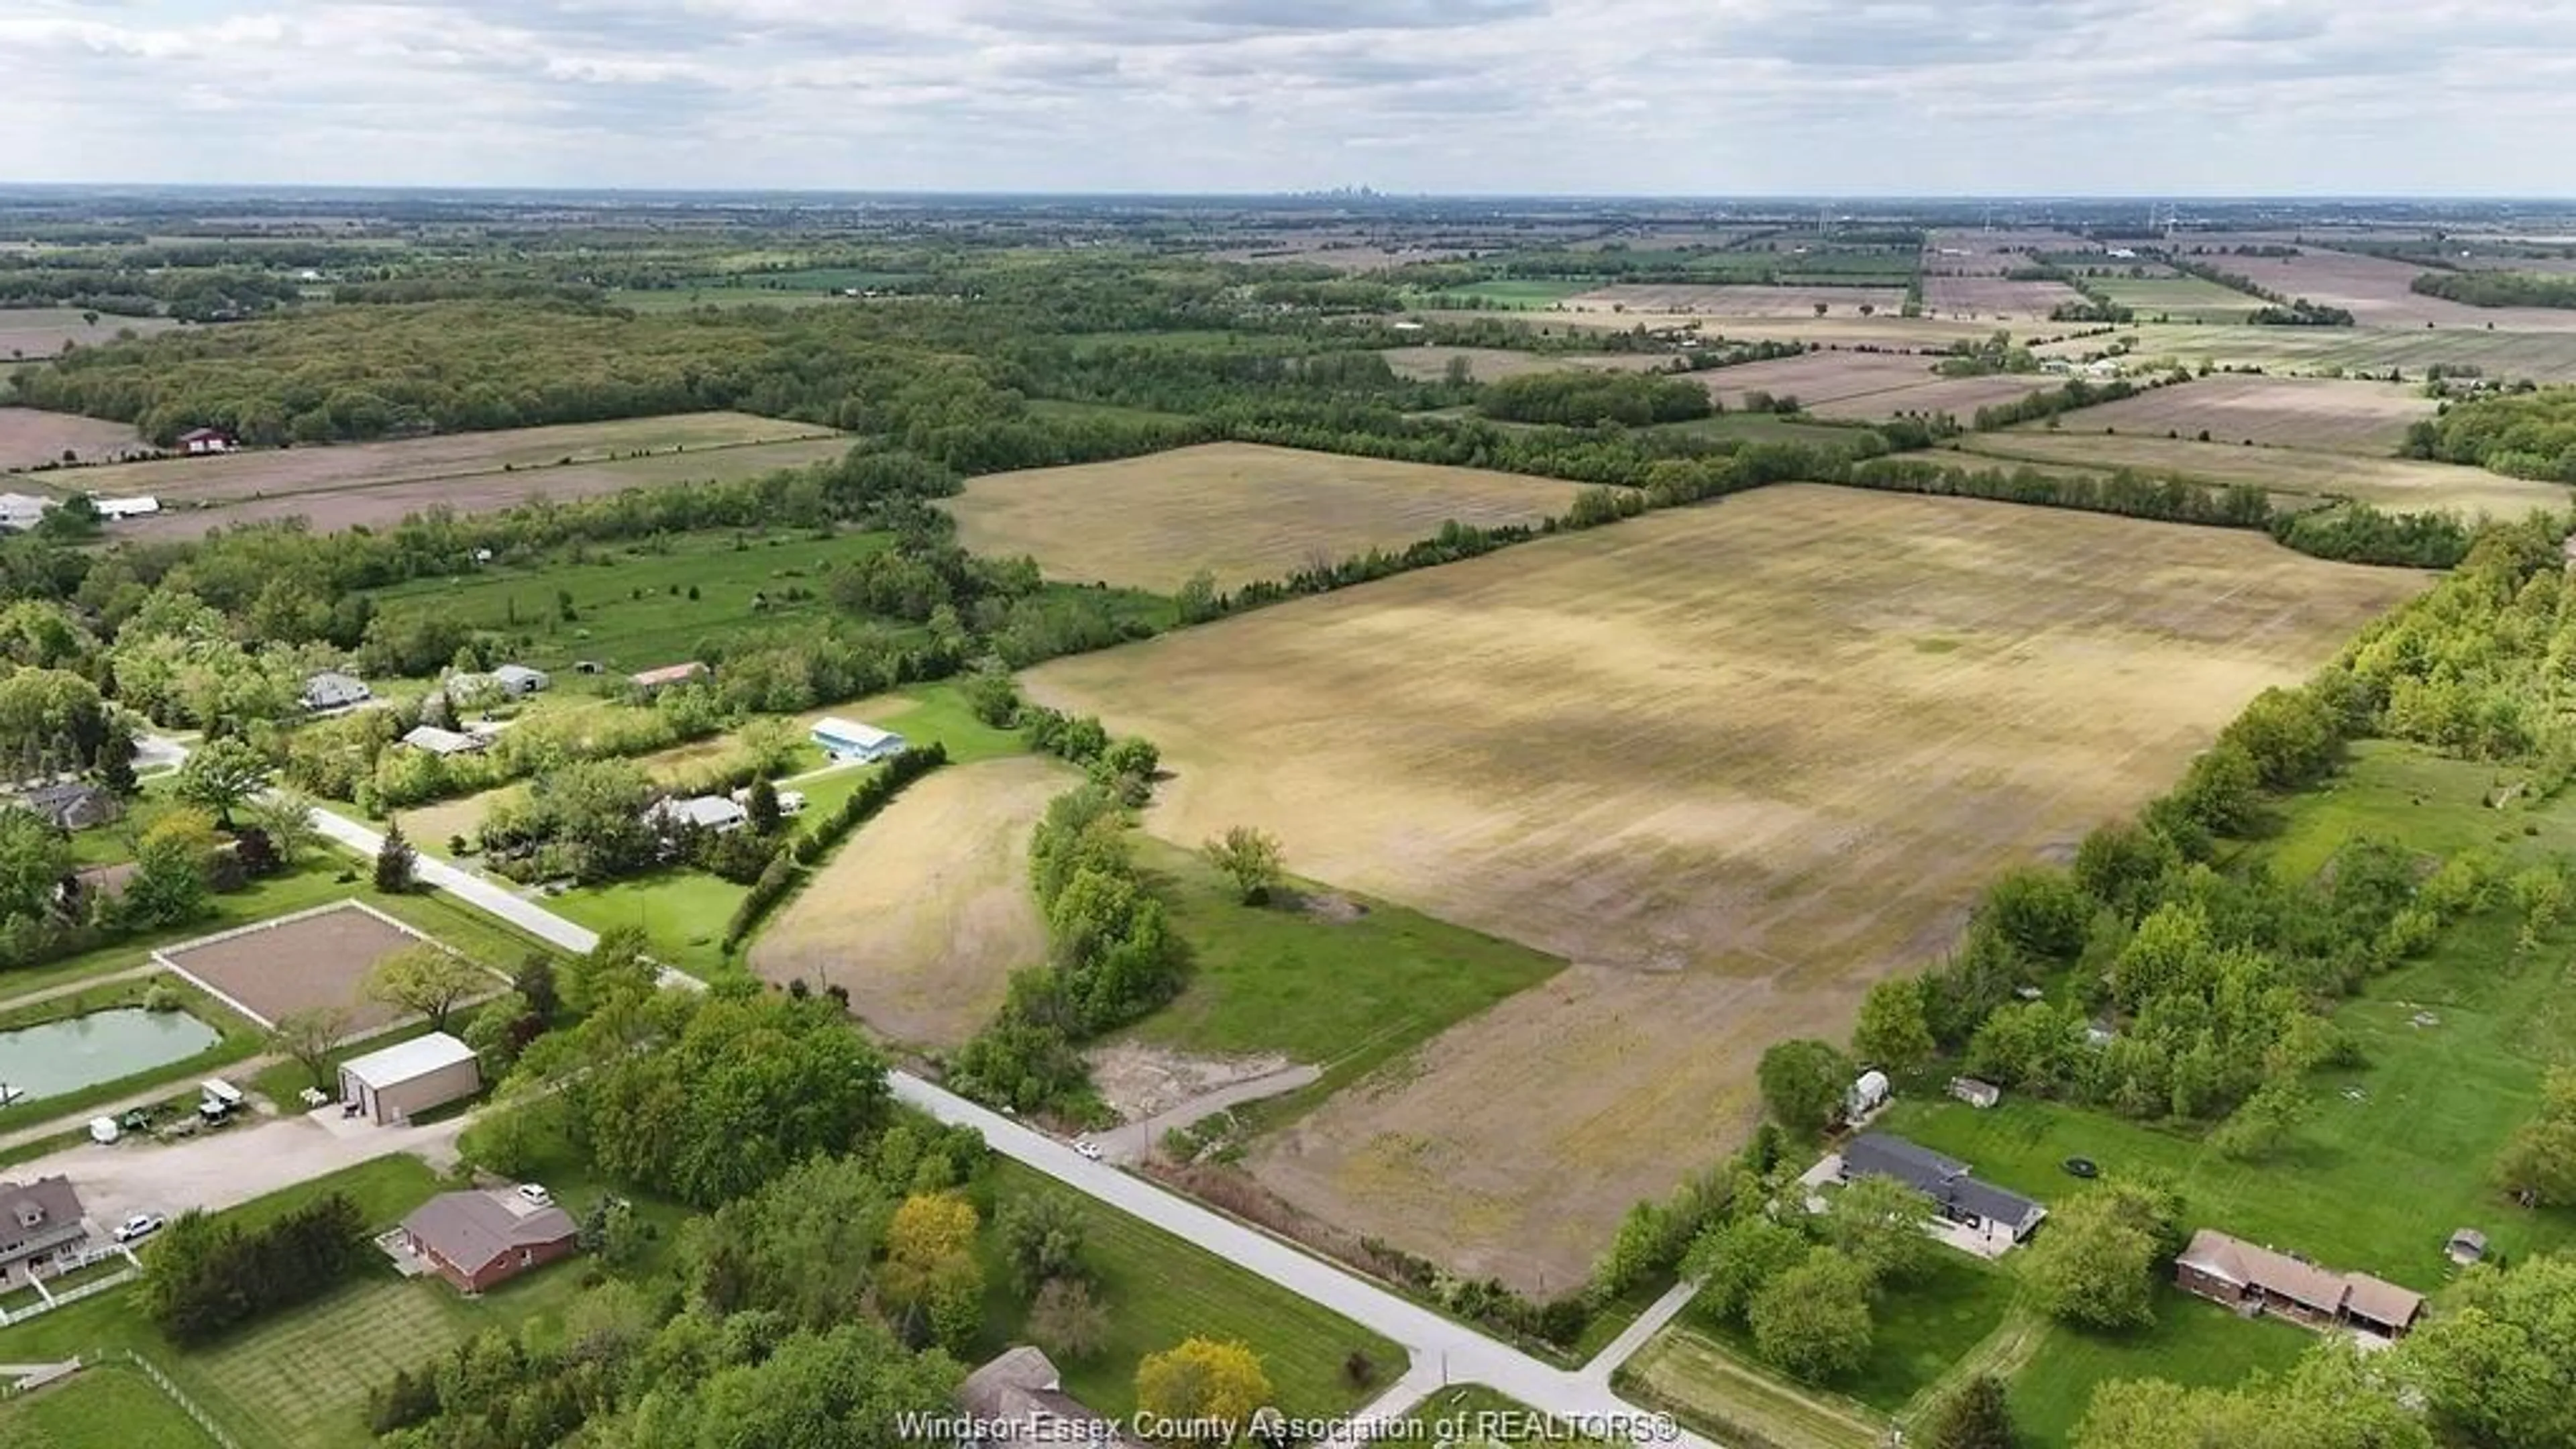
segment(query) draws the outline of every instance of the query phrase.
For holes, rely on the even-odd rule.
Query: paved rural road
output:
[[[904,1071],[891,1071],[888,1076],[896,1098],[944,1122],[976,1127],[992,1149],[1064,1184],[1163,1229],[1396,1342],[1410,1354],[1408,1372],[1370,1407],[1371,1414],[1403,1414],[1445,1384],[1479,1383],[1607,1437],[1622,1423],[1642,1430],[1647,1416],[1612,1392],[1608,1380],[1615,1365],[1680,1311],[1690,1294],[1680,1287],[1660,1300],[1606,1352],[1579,1372],[1557,1368],[1412,1302],[1298,1248],[1105,1163],[1088,1161],[1066,1144]],[[570,952],[587,952],[598,935],[475,873],[425,856],[418,861],[419,878]],[[381,845],[380,833],[318,808],[315,825],[327,837],[371,857]],[[1714,1449],[1707,1441],[1683,1429],[1663,1444]],[[666,970],[666,978],[701,986],[694,978]]]

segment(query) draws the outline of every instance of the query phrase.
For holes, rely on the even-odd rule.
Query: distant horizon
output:
[[[1685,192],[1409,191],[1353,183],[1349,186],[1262,190],[941,189],[846,186],[588,186],[485,182],[33,181],[0,177],[0,197],[22,193],[150,194],[287,199],[308,195],[495,196],[633,198],[803,198],[958,201],[1312,201],[1630,203],[1669,205],[1835,204],[2038,205],[2053,204],[2167,206],[2335,205],[2539,206],[2576,208],[2576,195],[2442,192],[2263,192],[2049,191],[2027,192]]]
[[[2093,197],[2109,175],[2136,196],[2543,198],[2576,195],[2576,157],[2545,138],[2576,134],[2575,9],[2485,0],[1866,0],[993,0],[116,0],[12,0],[0,18],[0,72],[11,76],[12,168],[33,183],[187,184],[220,173],[252,186],[332,186],[994,196],[1277,196],[1363,182],[1391,195],[1481,197]]]

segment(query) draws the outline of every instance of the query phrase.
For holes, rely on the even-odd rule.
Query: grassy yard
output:
[[[240,893],[210,897],[211,914],[181,927],[138,933],[58,961],[0,972],[0,1006],[15,997],[145,963],[152,949],[342,899],[360,892],[356,886],[335,880],[340,871],[356,862],[330,849],[319,849],[299,869],[255,882]]]
[[[717,529],[624,547],[576,549],[538,565],[493,568],[470,576],[421,580],[380,590],[378,608],[394,619],[429,611],[514,640],[524,663],[558,669],[580,659],[598,660],[620,674],[691,659],[704,641],[836,612],[826,595],[827,567],[887,548],[890,534],[842,534],[820,537],[808,532],[741,533]],[[574,617],[564,618],[564,597],[569,596]]]
[[[2533,1110],[2546,1066],[2576,1058],[2576,1008],[2565,989],[2566,933],[2536,953],[2518,953],[2509,907],[2462,922],[2423,958],[2371,982],[2363,994],[2336,1007],[2333,1018],[2363,1050],[2363,1067],[2319,1073],[2311,1082],[2312,1110],[2276,1161],[2238,1164],[2207,1149],[2198,1133],[2015,1096],[1985,1113],[1940,1098],[1902,1101],[1887,1128],[1970,1162],[1983,1177],[2047,1201],[2074,1188],[2059,1165],[2068,1156],[2090,1157],[2111,1172],[2151,1170],[2170,1174],[2186,1193],[2188,1221],[2302,1253],[2338,1269],[2367,1271],[2424,1292],[2441,1287],[2449,1270],[2440,1250],[2455,1228],[2480,1227],[2508,1258],[2576,1243],[2576,1212],[2521,1209],[2490,1188],[2486,1171],[2509,1135]],[[2288,802],[2273,834],[2249,851],[2285,879],[2310,879],[2342,843],[2363,836],[2394,838],[2431,855],[2485,845],[2521,861],[2576,847],[2576,806],[2557,800],[2535,808],[2489,809],[2481,801],[2500,779],[2492,768],[2439,759],[2407,747],[2371,742],[2332,786]]]
[[[2064,1449],[2099,1384],[2117,1379],[2158,1378],[2196,1387],[2233,1385],[2258,1372],[2282,1372],[2317,1342],[2315,1334],[2275,1319],[2243,1320],[2219,1307],[2168,1289],[2157,1300],[2155,1324],[2143,1331],[2119,1336],[2088,1334],[2059,1325],[2048,1328],[2025,1364],[2011,1379],[2008,1398],[2024,1449]]]
[[[212,1449],[216,1442],[137,1368],[100,1365],[65,1381],[0,1406],[0,1449],[202,1449]]]
[[[0,1331],[0,1359],[30,1362],[127,1351],[149,1358],[244,1444],[287,1449],[362,1449],[371,1442],[363,1417],[366,1394],[401,1368],[421,1366],[477,1331],[557,1318],[579,1289],[581,1269],[559,1264],[469,1301],[436,1280],[400,1280],[388,1265],[368,1264],[349,1284],[322,1299],[200,1348],[184,1349],[167,1341],[135,1312],[129,1296],[111,1292]],[[351,1195],[370,1227],[387,1227],[446,1185],[417,1158],[395,1154],[231,1208],[223,1218],[253,1228],[332,1191]],[[591,1188],[566,1180],[567,1207],[578,1210]],[[158,1446],[163,1440],[134,1437],[130,1434],[97,1444]],[[5,1413],[0,1410],[0,1449],[12,1449]],[[79,1449],[93,1441],[69,1440],[66,1449]]]
[[[2007,1265],[1990,1264],[1946,1248],[1936,1253],[1924,1279],[1890,1289],[1874,1309],[1872,1351],[1855,1375],[1826,1384],[1804,1386],[1825,1396],[1848,1398],[1883,1414],[1895,1414],[1952,1371],[1965,1355],[1996,1330],[2012,1310],[2018,1284]],[[1735,1323],[1715,1324],[1692,1313],[1689,1330],[1719,1343],[1746,1364],[1759,1364],[1749,1331]]]
[[[1192,980],[1179,998],[1135,1029],[1139,1038],[1203,1053],[1275,1052],[1327,1067],[1324,1080],[1289,1101],[1311,1102],[1428,1039],[1443,1029],[1551,976],[1564,964],[1560,959],[1389,903],[1294,880],[1288,888],[1304,904],[1245,907],[1228,880],[1196,853],[1138,834],[1139,858],[1193,958]]]
[[[1120,1417],[1134,1410],[1134,1375],[1140,1359],[1194,1336],[1241,1341],[1257,1352],[1276,1391],[1273,1403],[1291,1416],[1342,1412],[1364,1402],[1405,1371],[1408,1360],[1401,1348],[1217,1257],[1007,1161],[996,1161],[991,1180],[997,1202],[1032,1193],[1060,1194],[1080,1206],[1086,1227],[1085,1256],[1108,1314],[1109,1336],[1102,1351],[1087,1361],[1062,1365],[1066,1390],[1097,1412]],[[983,1246],[988,1282],[985,1335],[975,1349],[978,1362],[1017,1342],[1028,1304],[1013,1290],[992,1232]],[[1354,1351],[1365,1354],[1376,1372],[1371,1386],[1354,1385],[1344,1376],[1344,1363]]]
[[[544,900],[547,908],[601,933],[622,926],[642,928],[656,960],[703,979],[741,971],[740,964],[722,953],[721,942],[729,918],[750,889],[693,868],[679,866],[616,882],[577,888]]]

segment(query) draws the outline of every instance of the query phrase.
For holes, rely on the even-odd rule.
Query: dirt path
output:
[[[1231,1084],[1095,1137],[1108,1161],[1124,1163],[1136,1161],[1148,1155],[1164,1134],[1232,1107],[1297,1090],[1321,1079],[1321,1070],[1311,1065],[1297,1065]]]
[[[1719,1431],[1734,1430],[1733,1437],[1786,1449],[1874,1449],[1886,1441],[1886,1425],[1843,1405],[1810,1394],[1739,1363],[1700,1334],[1675,1329],[1658,1338],[1636,1357],[1634,1376],[1648,1400],[1683,1406]]]

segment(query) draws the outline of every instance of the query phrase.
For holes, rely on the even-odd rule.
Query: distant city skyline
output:
[[[2379,0],[1963,0],[861,0],[12,0],[0,24],[15,139],[0,178],[22,182],[1074,194],[1278,194],[1366,185],[1386,194],[1657,197],[2565,197],[2576,193],[2576,157],[2545,138],[2576,133],[2576,9],[2475,0],[2426,7]]]

